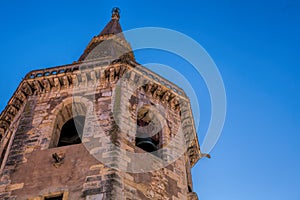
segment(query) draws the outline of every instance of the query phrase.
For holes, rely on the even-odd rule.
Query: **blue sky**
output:
[[[0,90],[0,109],[2,110],[24,76],[31,70],[67,64],[77,60],[92,37],[98,34],[110,19],[110,12],[113,6],[121,7],[121,23],[124,30],[148,26],[169,28],[183,33],[193,38],[205,48],[217,65],[223,78],[227,94],[227,118],[221,138],[211,153],[212,158],[199,161],[193,170],[194,189],[202,200],[288,200],[300,200],[300,105],[300,63],[299,59],[300,31],[300,4],[297,0],[254,1],[204,1],[200,0],[186,1],[155,0],[149,1],[124,0],[102,1],[32,1],[34,0],[22,1],[0,1],[0,49],[1,67]],[[169,65],[187,76],[194,72],[187,63],[164,52],[150,51],[136,52],[137,60],[142,63],[155,62]],[[199,138],[202,139],[210,117],[210,104],[206,88],[200,77],[191,78],[191,82],[197,92],[197,96],[200,100],[201,120]]]

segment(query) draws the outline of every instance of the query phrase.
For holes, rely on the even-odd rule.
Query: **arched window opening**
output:
[[[161,130],[162,128],[160,123],[156,115],[157,113],[154,112],[147,107],[145,106],[139,109],[137,119],[137,132],[135,142],[137,147],[138,147],[149,153],[159,150],[161,143]]]
[[[84,125],[85,123],[85,116],[76,116],[68,121],[64,124],[61,130],[60,136],[57,147],[72,145],[75,144],[80,144],[81,142],[81,138],[83,134]]]

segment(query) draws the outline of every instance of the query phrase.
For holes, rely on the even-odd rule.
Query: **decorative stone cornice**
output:
[[[161,77],[157,74],[129,59],[123,58],[110,63],[105,60],[106,59],[95,61],[74,63],[74,64],[40,70],[36,70],[28,73],[18,87],[16,91],[6,107],[0,116],[0,130],[1,138],[4,136],[6,131],[28,97],[34,95],[41,95],[52,92],[89,85],[93,85],[96,83],[105,88],[108,84],[115,84],[122,77],[128,78],[137,82],[142,80],[145,84],[141,87],[147,95],[160,102],[167,105],[168,107],[181,115],[184,134],[188,145],[188,154],[190,157],[191,166],[193,166],[199,159],[201,155],[196,132],[192,116],[192,112],[189,106],[189,100],[183,90],[167,80]]]

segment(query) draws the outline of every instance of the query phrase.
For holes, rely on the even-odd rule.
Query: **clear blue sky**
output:
[[[148,26],[164,27],[182,32],[198,41],[209,53],[219,68],[226,86],[228,105],[227,118],[221,138],[211,153],[212,159],[204,159],[198,162],[193,171],[194,189],[202,200],[300,200],[300,73],[299,49],[300,41],[300,4],[297,0],[254,1],[215,1],[190,0],[184,1],[156,0],[149,1],[133,0],[93,1],[59,0],[47,1],[20,1],[0,1],[0,49],[1,67],[0,90],[0,109],[2,110],[26,73],[32,70],[71,63],[78,59],[85,47],[93,36],[99,33],[109,20],[112,7],[117,6],[121,8],[121,23],[124,30]],[[165,53],[151,52],[137,52],[137,60],[142,63],[152,61],[170,65],[183,73],[192,73],[183,63],[165,59],[170,56]],[[205,87],[201,86],[201,80],[191,80],[195,87],[199,89],[197,93],[201,102],[201,129],[206,130],[209,118],[209,101],[201,98],[207,98]],[[199,129],[199,139],[203,138]]]

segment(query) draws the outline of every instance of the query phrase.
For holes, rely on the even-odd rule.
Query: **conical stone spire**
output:
[[[111,20],[105,27],[98,36],[102,36],[114,34],[118,34],[122,33],[122,29],[120,23],[119,24],[120,14],[120,9],[118,8],[114,8],[112,11],[112,15]]]
[[[79,61],[95,60],[99,59],[103,59],[105,58],[114,60],[119,58],[123,56],[129,56],[129,58],[134,59],[134,56],[130,44],[126,40],[122,32],[123,32],[121,26],[119,22],[120,16],[120,9],[115,7],[112,11],[112,16],[110,21],[100,33],[99,35],[94,37],[86,48],[84,52],[79,59]]]

